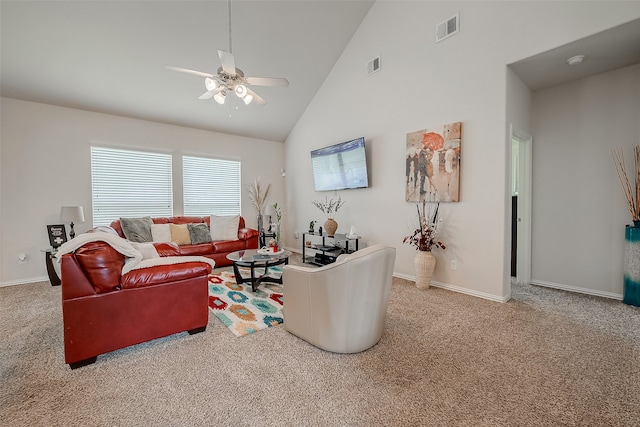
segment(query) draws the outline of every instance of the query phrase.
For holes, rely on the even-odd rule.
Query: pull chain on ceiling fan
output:
[[[198,98],[201,99],[209,99],[213,97],[215,101],[220,104],[224,104],[228,94],[233,93],[247,105],[254,101],[259,105],[265,105],[266,101],[247,86],[251,85],[260,86],[267,86],[288,87],[289,83],[287,79],[283,78],[255,77],[245,77],[244,72],[235,66],[235,60],[232,51],[231,8],[231,0],[228,0],[229,40],[229,51],[218,50],[218,53],[221,65],[217,70],[217,74],[213,74],[189,69],[171,66],[165,66],[165,68],[176,71],[195,75],[205,77],[205,87],[207,91]]]

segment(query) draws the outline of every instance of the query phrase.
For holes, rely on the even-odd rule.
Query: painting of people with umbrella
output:
[[[462,130],[462,122],[457,122],[434,128],[408,133],[406,141],[406,185],[405,194],[406,201],[416,202],[425,200],[429,202],[458,202],[460,198],[460,154]]]

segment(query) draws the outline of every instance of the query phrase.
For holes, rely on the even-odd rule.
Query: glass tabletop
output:
[[[292,255],[292,252],[287,250],[283,250],[280,252],[273,254],[264,254],[255,249],[249,250],[236,251],[231,253],[227,255],[227,259],[236,262],[252,263],[257,262],[271,262],[281,260],[288,257]]]

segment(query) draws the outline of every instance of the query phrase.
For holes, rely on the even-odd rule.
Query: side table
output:
[[[61,281],[55,269],[54,264],[54,256],[57,251],[55,248],[48,248],[40,250],[45,253],[45,261],[48,275],[50,282],[52,286],[61,286]]]
[[[259,248],[261,248],[265,246],[267,246],[267,239],[270,238],[275,238],[276,234],[275,232],[271,232],[262,230],[260,233],[259,240]]]

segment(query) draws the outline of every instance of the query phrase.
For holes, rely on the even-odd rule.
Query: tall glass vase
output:
[[[263,232],[263,216],[261,212],[259,212],[257,218],[257,224],[258,230],[260,233]]]
[[[625,254],[624,275],[623,303],[636,306],[640,306],[640,227],[631,226],[627,226],[625,230]]]

